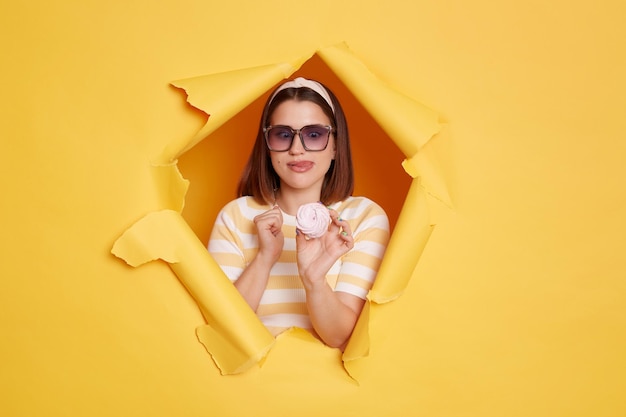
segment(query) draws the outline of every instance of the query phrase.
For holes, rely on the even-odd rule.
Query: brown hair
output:
[[[266,144],[263,128],[267,126],[272,114],[278,105],[288,100],[305,101],[310,101],[318,105],[329,118],[333,124],[336,150],[335,157],[324,179],[320,199],[323,204],[328,205],[345,199],[352,194],[354,187],[354,176],[347,122],[343,111],[336,97],[329,89],[324,86],[330,97],[334,108],[334,112],[325,99],[309,87],[287,88],[271,95],[264,107],[255,143],[238,185],[237,196],[252,196],[258,204],[273,203],[275,190],[280,189],[280,179],[273,168],[270,157],[270,152]]]

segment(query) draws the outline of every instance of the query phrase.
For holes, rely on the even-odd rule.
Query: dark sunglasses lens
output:
[[[305,144],[306,148],[310,150],[322,150],[326,148],[329,138],[329,130],[326,126],[318,125],[313,125],[311,126],[306,126],[301,130],[301,134]]]
[[[267,131],[267,137],[268,145],[271,150],[280,151],[288,150],[290,148],[291,144],[294,134],[290,128],[282,126],[273,127]]]

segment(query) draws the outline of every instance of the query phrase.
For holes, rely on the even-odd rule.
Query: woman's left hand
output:
[[[354,241],[350,227],[347,221],[340,219],[337,212],[330,209],[331,221],[328,231],[322,236],[318,238],[308,239],[301,232],[296,235],[297,262],[299,271],[305,287],[310,287],[321,282],[325,282],[326,275],[334,263],[342,256],[354,247]]]

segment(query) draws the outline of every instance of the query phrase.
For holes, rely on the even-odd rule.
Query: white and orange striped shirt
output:
[[[370,199],[363,197],[349,197],[344,201],[329,206],[338,212],[340,217],[349,223],[354,237],[354,247],[333,265],[327,275],[327,281],[334,290],[344,292],[365,299],[374,281],[388,242],[390,233],[387,215],[382,208]],[[275,335],[291,327],[312,328],[305,302],[305,291],[298,273],[296,258],[295,233],[296,225],[295,217],[283,212],[283,223],[284,245],[282,254],[271,270],[268,283],[256,312],[261,320]],[[209,251],[231,281],[236,281],[245,268],[258,252],[258,241],[254,217],[270,209],[271,205],[260,205],[254,201],[252,197],[241,197],[227,204],[220,212],[214,225],[208,247]]]

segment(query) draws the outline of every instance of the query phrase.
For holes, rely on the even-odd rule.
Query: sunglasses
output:
[[[308,125],[298,129],[294,129],[289,126],[282,125],[268,126],[263,129],[267,145],[270,151],[279,152],[284,152],[291,149],[295,135],[298,134],[305,150],[315,152],[325,150],[329,142],[330,133],[335,132],[331,126],[317,124],[315,125]]]

